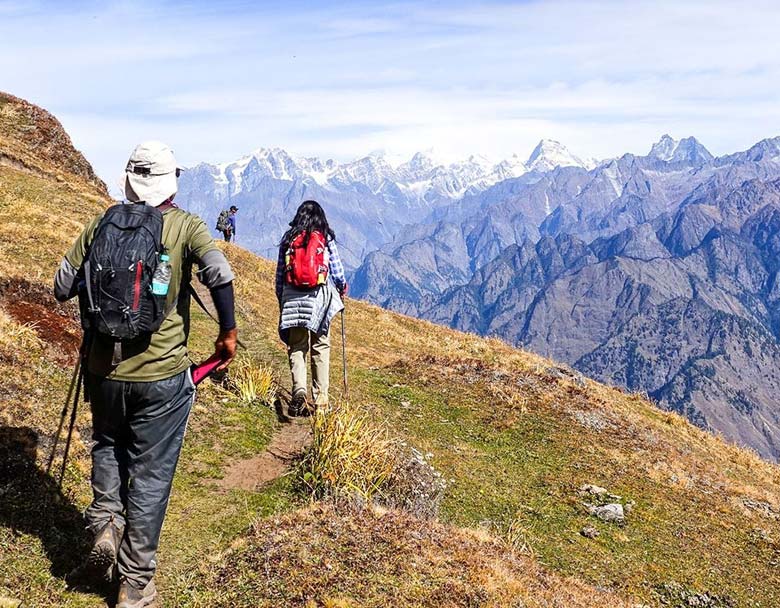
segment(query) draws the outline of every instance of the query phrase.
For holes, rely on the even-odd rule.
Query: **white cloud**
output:
[[[77,10],[26,11],[13,3],[0,3],[0,60],[0,81],[10,92],[30,98],[58,114],[102,175],[110,179],[136,141],[150,136],[171,142],[186,162],[228,160],[259,146],[281,146],[295,153],[347,159],[380,148],[403,154],[433,146],[455,156],[479,153],[496,158],[515,152],[525,156],[542,136],[560,139],[581,156],[611,156],[627,151],[644,153],[660,134],[695,135],[717,154],[744,148],[763,137],[777,135],[780,92],[780,42],[774,30],[780,19],[780,4],[757,1],[738,6],[726,1],[651,2],[647,0],[624,3],[601,0],[588,2],[452,3],[436,7],[415,3],[283,8],[253,3],[165,5],[121,2]]]

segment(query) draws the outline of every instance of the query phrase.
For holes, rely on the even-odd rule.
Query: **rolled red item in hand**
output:
[[[193,383],[197,386],[201,382],[217,368],[224,360],[217,354],[214,354],[203,362],[197,365],[193,365],[191,368],[191,374]]]

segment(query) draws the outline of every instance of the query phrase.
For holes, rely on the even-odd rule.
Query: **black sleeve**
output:
[[[234,305],[234,291],[232,281],[209,290],[217,313],[219,322],[220,330],[225,331],[236,328]]]

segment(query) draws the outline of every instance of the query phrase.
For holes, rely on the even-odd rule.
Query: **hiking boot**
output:
[[[70,584],[91,583],[102,583],[111,582],[114,578],[115,567],[120,544],[124,531],[124,527],[117,527],[112,518],[95,536],[91,550],[83,564],[75,569],[68,575],[67,579]]]
[[[294,417],[306,416],[310,415],[305,393],[299,392],[294,395],[288,407],[289,416]]]
[[[128,580],[123,578],[120,583],[119,591],[117,599],[116,608],[138,608],[157,607],[158,595],[154,581],[150,580],[144,588],[140,589],[134,585]]]

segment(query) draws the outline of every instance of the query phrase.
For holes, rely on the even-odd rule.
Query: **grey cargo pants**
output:
[[[125,533],[119,550],[118,561],[118,574],[142,589],[154,575],[156,568],[156,553],[173,480],[195,391],[188,370],[167,379],[150,382],[130,382],[110,380],[89,374],[87,378],[93,419],[92,484],[94,498],[86,512],[87,528],[96,534],[112,519],[117,526],[125,525]]]

